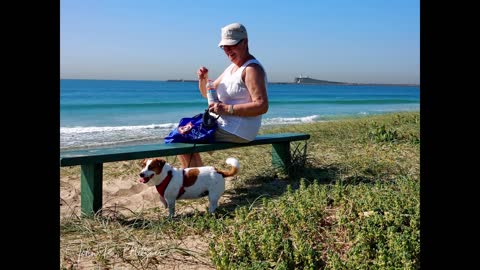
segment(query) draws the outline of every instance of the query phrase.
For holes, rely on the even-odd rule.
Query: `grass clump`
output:
[[[92,219],[81,219],[74,215],[61,219],[61,269],[151,269],[174,268],[180,265],[208,269],[420,269],[420,166],[420,116],[418,112],[409,112],[345,119],[329,122],[282,126],[262,130],[263,133],[290,132],[303,132],[311,135],[306,156],[296,155],[291,169],[287,175],[271,168],[271,148],[266,145],[218,151],[211,155],[202,155],[205,164],[222,165],[227,157],[234,156],[238,158],[242,167],[241,173],[232,180],[233,187],[224,192],[229,201],[220,205],[215,215],[210,215],[198,208],[183,213],[172,219],[166,219],[167,211],[159,207],[120,214],[118,209],[104,208],[102,214]],[[104,164],[104,181],[115,181],[119,170],[136,175],[138,169],[137,161]],[[62,181],[79,181],[79,168],[60,168]],[[167,161],[178,166],[177,160],[170,156]],[[206,205],[206,200],[198,200],[191,202]],[[177,211],[188,205],[178,203]]]
[[[412,199],[410,195],[419,193],[419,182],[401,178],[396,181],[354,185],[346,185],[339,183],[332,185],[322,185],[315,181],[309,185],[302,179],[298,189],[294,191],[289,187],[284,195],[276,200],[263,200],[261,205],[254,209],[243,207],[237,209],[233,219],[226,220],[227,225],[221,230],[215,231],[210,247],[212,259],[218,269],[353,269],[359,268],[370,269],[413,269],[419,267],[419,201],[417,196]]]

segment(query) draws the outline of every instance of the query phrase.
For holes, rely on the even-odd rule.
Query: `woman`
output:
[[[220,102],[209,105],[209,111],[221,116],[218,120],[219,126],[215,134],[215,141],[224,142],[246,143],[254,140],[259,130],[261,123],[262,115],[268,111],[267,81],[266,72],[258,60],[249,52],[247,31],[243,25],[238,23],[233,23],[226,26],[221,29],[221,40],[218,46],[223,50],[232,63],[224,71],[214,82]],[[179,155],[183,168],[204,166],[199,153]],[[201,66],[197,72],[200,92],[206,98],[206,84],[208,80],[208,68]]]

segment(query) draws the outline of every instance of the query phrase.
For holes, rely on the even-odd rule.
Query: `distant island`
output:
[[[418,86],[418,84],[389,84],[369,83],[357,83],[341,82],[322,80],[314,79],[307,76],[304,76],[300,75],[299,77],[295,77],[293,84],[306,84],[327,85],[368,85],[397,86]]]
[[[323,80],[314,79],[307,76],[304,76],[300,75],[299,77],[295,77],[295,78],[293,83],[300,84],[339,84],[343,85],[348,83],[343,82],[339,82]]]
[[[300,76],[294,78],[293,82],[270,82],[268,83],[275,84],[299,84],[306,85],[310,84],[319,85],[350,85],[354,86],[355,85],[360,86],[365,85],[365,86],[369,85],[384,86],[420,86],[417,84],[398,84],[376,83],[359,83],[341,82],[322,80],[311,78],[307,76],[300,75]],[[198,82],[198,80],[173,79],[170,79],[165,81],[169,82]]]

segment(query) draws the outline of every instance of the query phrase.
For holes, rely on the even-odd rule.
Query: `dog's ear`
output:
[[[160,158],[155,158],[152,162],[152,163],[156,163],[158,165],[156,166],[163,167],[166,162],[164,159]]]
[[[157,169],[159,174],[159,172],[161,172],[166,162],[164,159],[159,158],[155,158],[155,160],[154,158],[150,165],[153,166],[154,170]]]
[[[148,159],[147,158],[143,159],[140,163],[141,167],[144,168],[146,165]]]

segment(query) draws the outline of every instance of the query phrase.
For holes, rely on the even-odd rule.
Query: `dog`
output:
[[[231,157],[226,159],[226,163],[232,167],[228,170],[219,170],[212,166],[195,167],[182,169],[174,167],[161,158],[145,159],[141,162],[142,169],[139,175],[140,177],[139,182],[144,183],[150,186],[155,186],[160,196],[160,201],[165,207],[169,209],[169,217],[173,217],[175,212],[175,203],[177,199],[193,199],[208,196],[209,202],[208,213],[214,213],[218,205],[218,201],[224,192],[225,188],[225,177],[235,176],[239,171],[240,165],[236,158]]]

